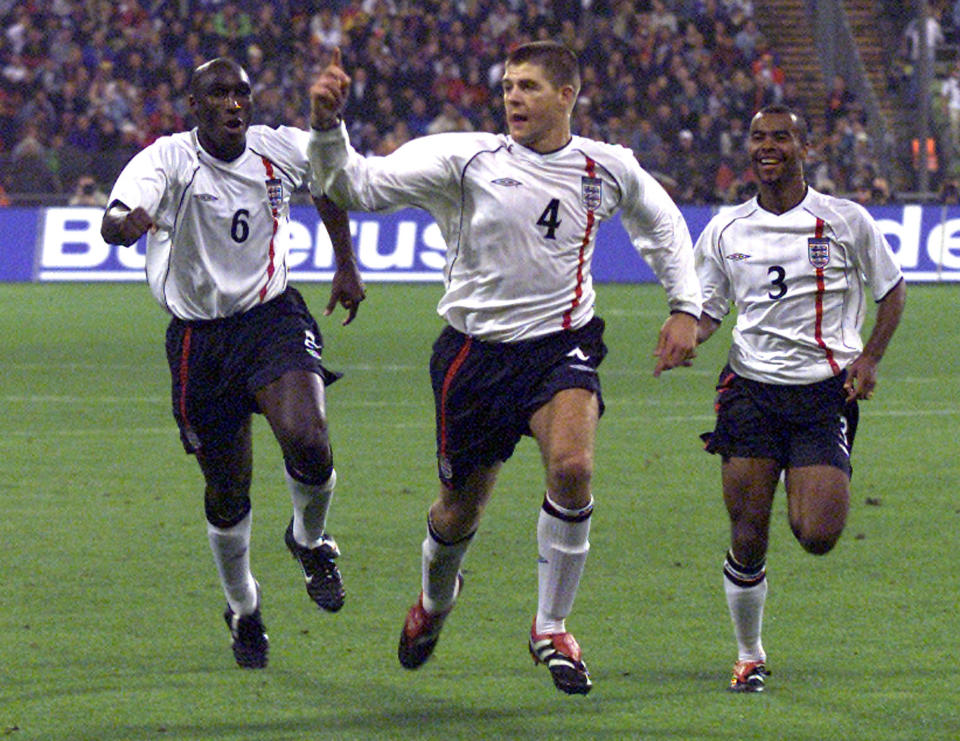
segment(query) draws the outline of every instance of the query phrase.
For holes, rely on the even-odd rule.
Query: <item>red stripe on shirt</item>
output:
[[[573,310],[579,305],[583,292],[584,272],[585,252],[591,237],[595,222],[595,214],[593,209],[588,209],[586,229],[579,250],[575,292],[570,307],[564,313],[562,319],[562,329],[570,329]],[[595,161],[585,155],[586,163],[585,168],[588,177],[595,177]]]
[[[472,337],[467,337],[465,343],[458,352],[445,375],[441,390],[440,405],[440,447],[439,454],[442,458],[446,453],[446,401],[449,387],[466,358],[469,352],[472,342]]]
[[[189,364],[189,357],[192,333],[192,328],[188,325],[183,334],[181,353],[178,372],[180,391],[178,402],[178,406],[185,430],[189,435],[189,431],[192,429],[187,415],[187,406],[186,408]]]
[[[277,233],[279,224],[279,213],[277,208],[271,205],[271,211],[273,219],[273,229],[269,245],[268,255],[267,276],[266,281],[259,293],[259,300],[263,301],[266,295],[269,283],[273,276],[275,271],[274,261],[275,259],[275,237]],[[274,176],[273,164],[265,157],[261,157],[268,178],[272,179]]]
[[[815,327],[815,338],[818,345],[823,351],[834,375],[839,375],[840,371],[839,366],[835,360],[832,350],[827,346],[823,338],[822,332],[823,308],[823,298],[825,291],[824,273],[822,268],[816,268],[817,289],[815,299],[816,312]],[[815,235],[818,239],[823,237],[824,221],[818,217],[816,224],[816,230]]]

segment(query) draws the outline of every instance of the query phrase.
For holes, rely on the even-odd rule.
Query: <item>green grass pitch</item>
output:
[[[440,286],[373,284],[355,324],[341,328],[342,311],[322,321],[327,365],[347,373],[327,394],[339,484],[328,525],[340,544],[348,603],[334,616],[312,606],[282,540],[290,509],[277,448],[262,417],[255,421],[253,564],[271,640],[271,663],[265,671],[241,671],[234,663],[222,618],[223,600],[205,536],[199,470],[181,449],[169,408],[163,338],[166,319],[144,285],[5,285],[0,289],[0,738],[24,739],[488,739],[955,739],[960,737],[958,579],[960,392],[958,286],[909,286],[906,316],[881,369],[879,393],[861,409],[849,526],[835,551],[822,559],[806,555],[790,536],[782,493],[778,493],[768,564],[770,588],[763,638],[773,672],[764,695],[735,696],[723,691],[736,650],[722,592],[721,565],[727,542],[726,517],[719,494],[719,461],[701,451],[698,434],[711,426],[714,380],[726,353],[730,321],[701,351],[694,367],[651,378],[653,342],[666,310],[657,286],[599,285],[599,313],[606,318],[609,355],[601,370],[607,408],[598,436],[592,550],[569,626],[581,643],[596,686],[588,697],[561,696],[524,646],[535,606],[535,523],[543,485],[534,443],[526,440],[506,468],[466,563],[466,588],[431,661],[415,673],[399,668],[395,648],[404,614],[417,593],[425,513],[436,486],[428,354],[441,323],[434,310]],[[327,299],[327,285],[300,286],[318,317]]]

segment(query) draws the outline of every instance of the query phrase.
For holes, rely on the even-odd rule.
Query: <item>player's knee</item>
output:
[[[593,468],[593,462],[588,454],[579,450],[552,458],[549,464],[549,478],[558,495],[589,487],[592,478]]]
[[[247,493],[236,495],[222,495],[208,489],[205,495],[204,505],[206,519],[211,525],[223,529],[231,528],[243,520],[251,510],[251,501]]]
[[[800,540],[802,547],[809,553],[816,555],[824,555],[831,551],[837,542],[836,538],[809,538]]]
[[[824,555],[831,551],[839,540],[840,532],[807,531],[802,526],[796,525],[792,525],[792,529],[795,537],[805,551],[814,555]]]
[[[287,471],[293,478],[304,483],[320,485],[328,481],[334,470],[332,450],[325,440],[322,444],[314,444],[299,446],[292,450],[284,449],[284,460]]]
[[[333,458],[325,426],[311,425],[302,425],[284,431],[278,435],[285,460],[288,468],[295,477],[304,480],[315,481],[322,478],[325,482],[333,466]]]

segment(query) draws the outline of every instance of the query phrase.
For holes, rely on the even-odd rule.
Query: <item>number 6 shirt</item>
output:
[[[212,319],[242,313],[282,293],[287,284],[286,245],[281,228],[288,222],[290,194],[310,178],[306,150],[308,132],[296,128],[255,125],[247,130],[245,152],[228,163],[209,155],[198,142],[196,130],[160,138],[133,157],[116,180],[109,202],[119,201],[131,209],[143,206],[158,228],[147,233],[146,272],[152,293],[165,309],[183,320]]]
[[[437,311],[457,330],[486,341],[511,342],[584,326],[593,316],[595,295],[590,271],[598,224],[621,210],[622,222],[635,246],[665,288],[670,309],[700,316],[700,292],[696,277],[690,235],[678,208],[652,176],[642,170],[629,149],[575,136],[563,148],[545,155],[524,147],[506,135],[458,132],[428,136],[410,141],[386,157],[363,157],[349,145],[344,125],[325,132],[312,131],[309,152],[318,181],[331,198],[345,208],[376,212],[405,206],[423,208],[435,218],[446,245],[445,290]]]
[[[879,301],[903,278],[899,265],[879,227],[866,210],[854,202],[822,194],[809,187],[800,204],[780,215],[764,210],[756,199],[720,212],[708,224],[695,245],[697,270],[704,296],[703,313],[719,321],[735,306],[738,313],[728,362],[737,375],[772,384],[808,384],[837,375],[859,355],[863,346],[859,332],[865,315],[867,286],[874,301]]]

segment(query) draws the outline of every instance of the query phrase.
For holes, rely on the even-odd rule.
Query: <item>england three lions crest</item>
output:
[[[582,176],[581,181],[581,200],[585,208],[589,210],[595,210],[599,208],[602,202],[602,182],[600,178],[587,176]]]
[[[810,264],[817,269],[823,269],[830,263],[830,241],[826,238],[808,238],[808,256]]]
[[[283,201],[283,188],[282,181],[278,178],[268,178],[265,182],[269,202],[272,210],[279,211]]]

